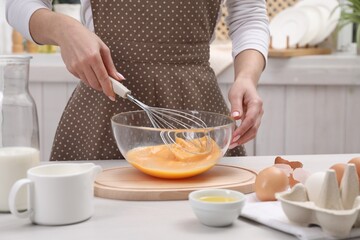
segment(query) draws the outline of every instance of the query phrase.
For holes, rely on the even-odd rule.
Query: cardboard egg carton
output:
[[[310,194],[305,185],[300,183],[296,185],[288,192],[277,193],[276,197],[281,203],[283,211],[290,221],[305,226],[315,224],[321,227],[322,231],[333,238],[345,238],[349,235],[352,228],[360,226],[360,217],[359,213],[360,207],[359,182],[355,164],[347,164],[339,189],[335,170],[327,170],[322,180],[321,186],[316,197],[309,198]],[[309,189],[311,186],[307,184],[306,185]]]

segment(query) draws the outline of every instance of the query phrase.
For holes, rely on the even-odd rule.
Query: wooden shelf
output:
[[[280,49],[273,49],[271,48],[270,47],[268,56],[270,57],[279,58],[286,58],[298,56],[315,55],[321,55],[330,54],[332,53],[331,49],[325,48],[297,48],[293,49],[289,48],[288,49],[284,49],[278,50]]]

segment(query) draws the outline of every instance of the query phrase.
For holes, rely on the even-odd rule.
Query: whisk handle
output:
[[[113,89],[116,94],[123,98],[127,98],[127,95],[132,93],[131,92],[129,89],[128,89],[122,84],[118,81],[114,79],[111,76],[110,79],[111,80]]]

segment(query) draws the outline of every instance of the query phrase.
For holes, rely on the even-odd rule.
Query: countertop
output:
[[[118,239],[128,240],[137,239],[162,240],[160,239],[182,240],[197,239],[195,240],[228,239],[297,239],[292,236],[244,219],[240,218],[231,227],[217,228],[213,228],[202,225],[196,218],[191,209],[188,201],[124,201],[95,198],[95,212],[92,218],[84,222],[72,225],[64,226],[44,226],[34,225],[27,219],[19,219],[10,214],[0,214],[0,240],[7,240],[31,239],[42,240],[68,240],[77,239],[95,240],[102,239],[107,240]],[[335,163],[342,162],[346,162],[352,158],[360,155],[360,154],[305,155],[283,156],[283,158],[291,160],[297,160],[303,162],[305,169],[311,172],[321,171],[325,170]],[[235,165],[258,171],[273,164],[275,156],[259,156],[255,157],[230,157],[221,159],[221,163]],[[92,161],[106,168],[128,164],[123,160],[113,160],[111,161]]]

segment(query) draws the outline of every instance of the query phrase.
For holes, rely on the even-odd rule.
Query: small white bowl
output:
[[[221,189],[204,189],[200,190],[194,191],[189,194],[189,201],[194,213],[202,224],[213,227],[222,227],[230,225],[238,218],[245,203],[245,194],[233,190]],[[209,201],[209,198],[217,198],[217,200],[231,200],[229,201],[219,201],[215,202]],[[207,198],[208,200],[204,200]]]

